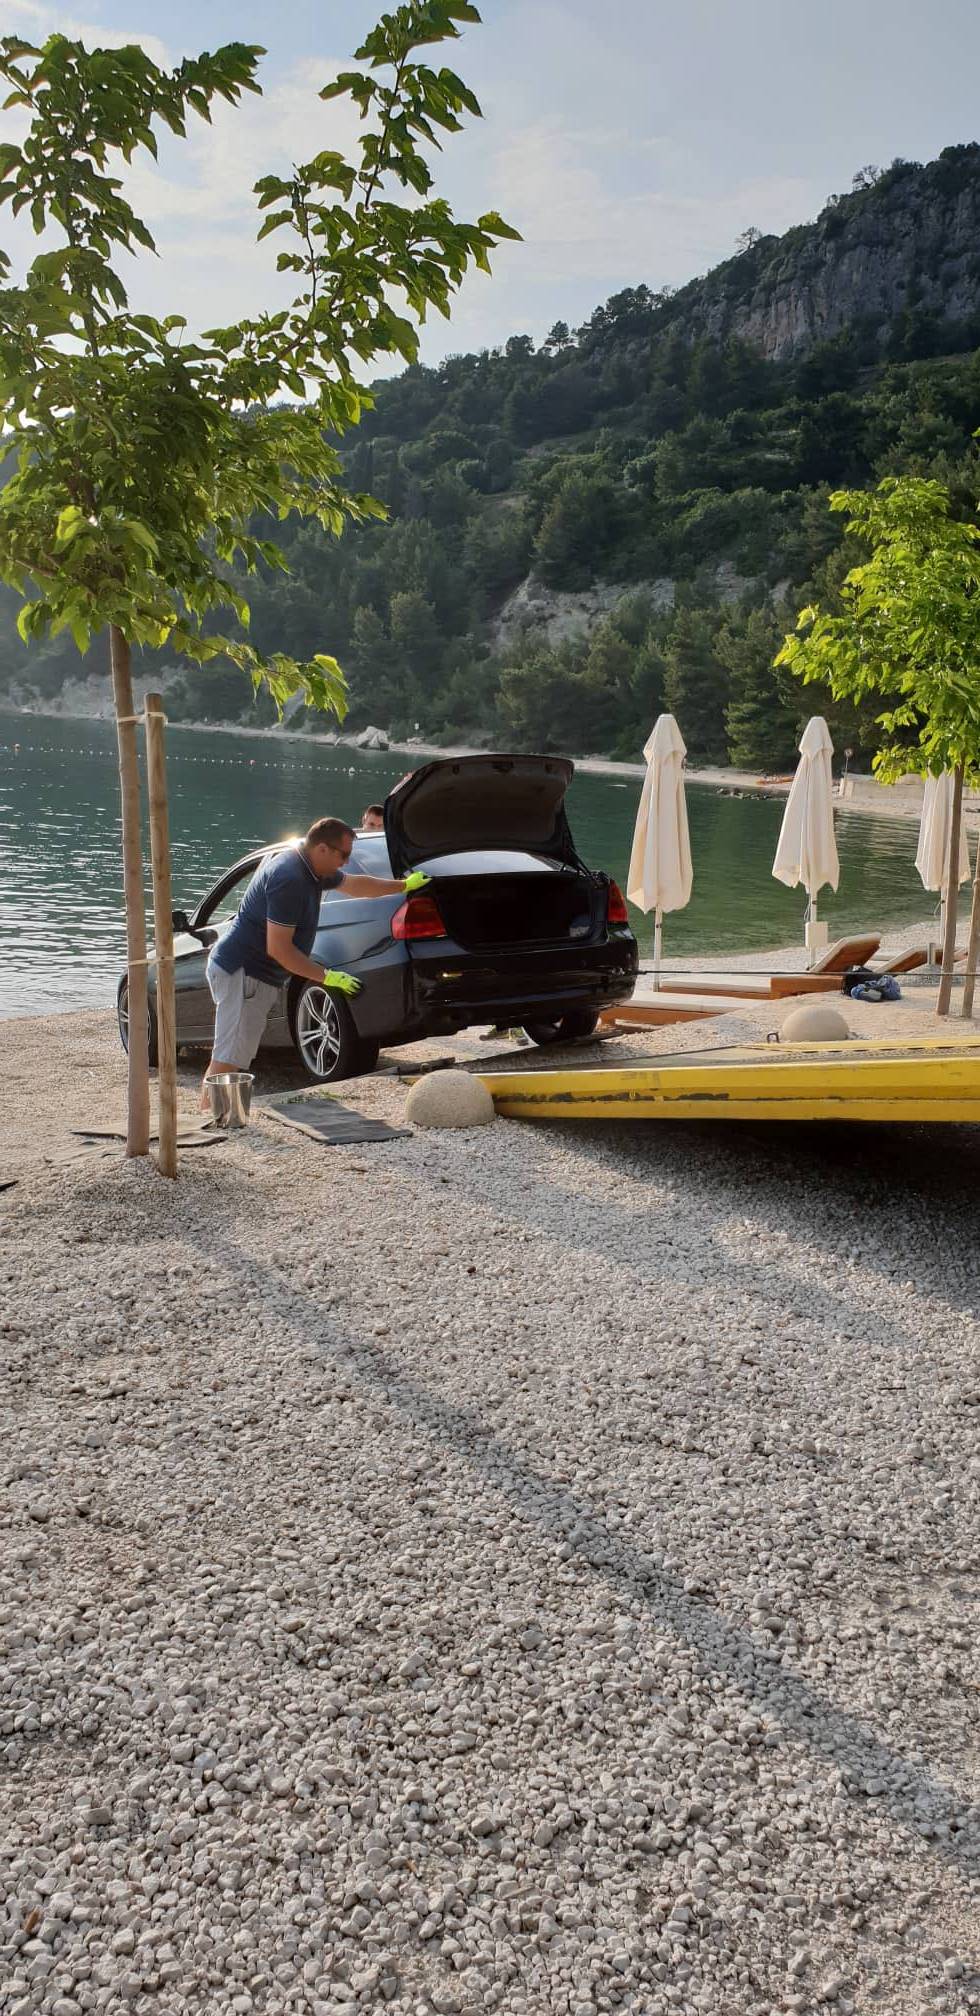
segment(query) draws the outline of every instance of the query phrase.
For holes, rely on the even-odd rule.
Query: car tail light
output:
[[[607,895],[607,923],[619,925],[628,924],[629,920],[627,906],[621,891],[615,880],[610,880]]]
[[[397,941],[430,940],[447,937],[447,932],[435,899],[428,895],[413,895],[406,899],[393,916],[391,924],[392,935]]]

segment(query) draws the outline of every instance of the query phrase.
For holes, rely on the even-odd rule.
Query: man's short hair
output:
[[[340,847],[345,838],[354,839],[354,828],[348,823],[333,817],[323,817],[312,824],[305,836],[305,844],[308,848],[323,845],[334,847]]]
[[[362,813],[360,822],[362,826],[369,817],[377,817],[383,819],[384,815],[384,808],[382,804],[374,803],[365,807]]]

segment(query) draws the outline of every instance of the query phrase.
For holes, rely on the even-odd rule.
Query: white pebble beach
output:
[[[5,1391],[0,1493],[0,2007],[4,2015],[333,2016],[341,2009],[444,2016],[776,2016],[776,2012],[951,2016],[980,2007],[980,1370],[977,1321],[980,1142],[972,1129],[494,1125],[327,1148],[260,1111],[245,1132],[184,1152],[176,1185],[69,1130],[117,1125],[124,1110],[125,1064],[109,1012],[0,1022],[1,1096],[0,1305]],[[768,1035],[786,1009],[762,1007],[616,1042],[605,1059]],[[927,994],[910,986],[897,1006],[837,1002],[858,1034],[930,1033]],[[359,1111],[404,1125],[405,1085],[383,1075],[337,1089]],[[298,1084],[298,1066],[261,1063],[257,1093]],[[196,1125],[196,1066],[181,1065],[182,1121]]]

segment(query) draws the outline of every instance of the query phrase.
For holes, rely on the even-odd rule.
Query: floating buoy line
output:
[[[205,767],[258,768],[292,774],[303,771],[354,777],[359,774],[357,765],[289,761],[285,762],[256,758],[214,757],[181,754],[171,746],[168,750],[168,762]],[[13,755],[39,753],[52,760],[55,765],[65,767],[68,757],[80,757],[116,764],[115,748],[101,750],[71,745],[56,750],[45,744],[0,742],[0,754]]]

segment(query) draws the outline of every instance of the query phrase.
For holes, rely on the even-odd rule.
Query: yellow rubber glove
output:
[[[406,894],[414,893],[430,883],[432,878],[418,870],[407,876],[404,880],[404,889]]]
[[[325,987],[347,995],[354,995],[360,991],[362,984],[359,979],[343,971],[332,969],[324,969],[323,982]]]

